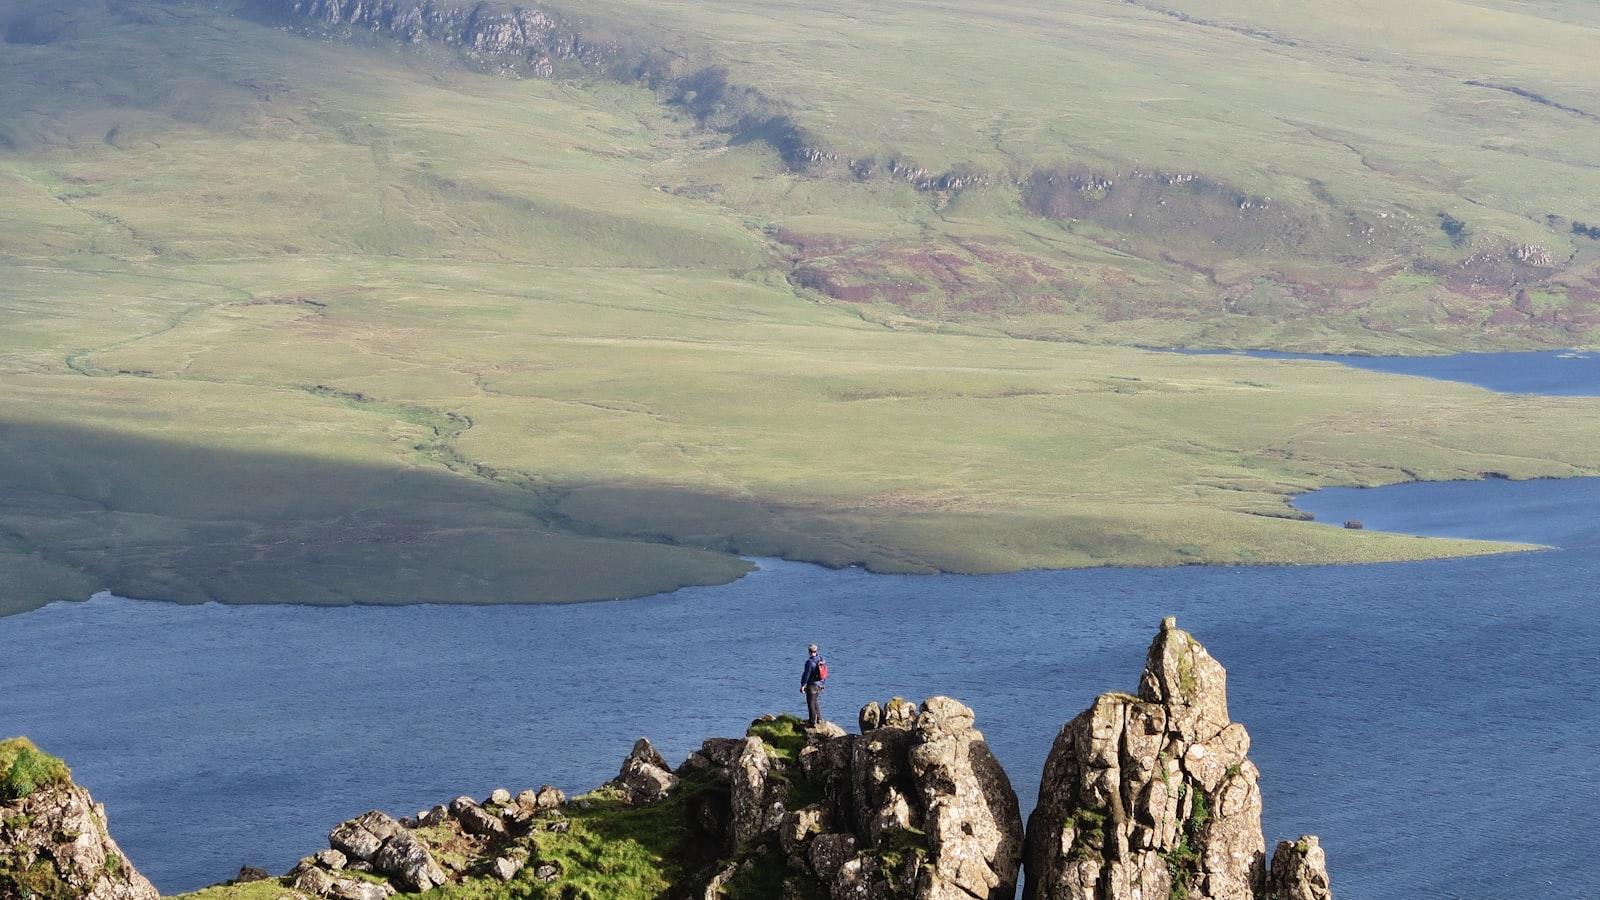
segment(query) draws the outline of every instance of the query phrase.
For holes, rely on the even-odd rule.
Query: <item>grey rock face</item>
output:
[[[474,804],[462,807],[455,816],[464,830],[470,834],[482,836],[492,836],[504,834],[506,827],[502,818],[480,806]]]
[[[879,727],[882,723],[882,709],[876,701],[871,701],[863,707],[858,715],[858,725],[860,732],[864,734]]]
[[[561,790],[549,785],[543,785],[535,796],[535,805],[537,809],[544,810],[560,809],[566,802],[566,796]]]
[[[409,832],[402,830],[389,838],[372,861],[375,871],[387,876],[408,890],[421,892],[445,883],[446,875],[427,848]]]
[[[521,868],[521,864],[511,857],[498,857],[491,863],[490,872],[501,881],[509,882]]]
[[[917,706],[904,698],[894,697],[889,700],[885,706],[882,719],[882,725],[888,727],[903,727],[908,728],[913,725],[917,716]]]
[[[1282,841],[1275,850],[1268,874],[1266,896],[1267,900],[1332,900],[1325,855],[1316,836],[1306,835],[1295,841]]]
[[[915,741],[908,756],[923,812],[924,827],[930,844],[929,862],[919,874],[917,897],[959,899],[966,896],[1008,900],[1015,895],[1016,875],[1023,854],[1023,831],[1018,803],[1008,778],[974,724],[973,710],[950,698],[938,696],[925,701],[917,720]]]
[[[727,822],[726,829],[707,828],[708,833],[726,834],[723,857],[750,860],[768,848],[765,864],[784,867],[784,896],[866,900],[895,897],[922,900],[1008,900],[1014,895],[1023,846],[1023,828],[1014,791],[974,724],[973,711],[956,701],[936,696],[918,708],[902,700],[890,701],[891,722],[856,737],[835,729],[799,729],[806,743],[777,748],[752,735],[731,744],[707,742],[683,768],[716,785],[726,785],[727,814],[706,817]],[[732,879],[734,866],[718,873]],[[811,802],[791,802],[802,795]]]
[[[495,8],[479,2],[432,2],[428,0],[252,0],[251,7],[270,16],[310,23],[329,30],[358,29],[383,33],[413,44],[429,41],[455,46],[481,56],[526,62],[532,73],[546,78],[553,74],[553,60],[570,59],[600,60],[605,50],[586,46],[572,27],[554,15],[535,8]]]
[[[630,802],[639,805],[651,803],[663,798],[679,784],[679,777],[670,771],[664,758],[647,739],[640,738],[623,763],[615,784],[621,787]]]
[[[9,873],[45,870],[71,893],[67,896],[99,900],[157,900],[157,890],[132,866],[108,832],[105,810],[83,789],[69,782],[56,786],[42,787],[19,799],[0,803],[0,868],[0,897],[26,896]]]
[[[1026,854],[1025,900],[1139,900],[1180,895],[1197,900],[1256,900],[1270,896],[1262,885],[1266,876],[1257,767],[1246,757],[1251,743],[1243,726],[1229,720],[1225,671],[1195,639],[1168,618],[1149,650],[1138,696],[1105,693],[1061,730],[1045,765],[1037,806],[1029,821]]]
[[[404,830],[397,820],[382,812],[374,810],[335,826],[330,832],[329,841],[332,849],[342,852],[351,860],[371,862],[388,838]]]
[[[397,892],[390,886],[352,879],[339,879],[333,881],[324,895],[332,900],[385,900]]]

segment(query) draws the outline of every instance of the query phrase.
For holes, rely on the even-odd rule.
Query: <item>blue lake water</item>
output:
[[[1375,371],[1462,382],[1506,393],[1570,396],[1600,396],[1600,351],[1557,350],[1533,352],[1472,353],[1427,357],[1379,356],[1350,356],[1290,353],[1273,351],[1186,351],[1181,352],[1203,355],[1243,355],[1266,359],[1324,361]]]
[[[1562,549],[1451,561],[1369,566],[1107,569],[975,577],[891,577],[772,561],[741,582],[632,601],[574,606],[353,608],[177,606],[101,596],[0,620],[0,734],[26,733],[73,764],[77,777],[107,805],[113,832],[137,865],[168,893],[222,880],[246,863],[280,871],[324,843],[328,826],[373,806],[404,814],[459,794],[554,783],[573,792],[608,779],[636,736],[649,735],[675,760],[709,734],[737,734],[759,712],[800,709],[797,676],[806,641],[821,642],[834,670],[824,709],[846,724],[865,700],[948,693],[969,703],[1028,806],[1054,733],[1101,691],[1132,689],[1160,617],[1175,613],[1229,669],[1232,711],[1253,733],[1270,842],[1308,832],[1321,834],[1342,900],[1434,898],[1593,898],[1600,875],[1593,823],[1600,779],[1600,552],[1595,549],[1600,480],[1415,485],[1307,495],[1298,504],[1331,523],[1359,517],[1372,529],[1528,540]]]

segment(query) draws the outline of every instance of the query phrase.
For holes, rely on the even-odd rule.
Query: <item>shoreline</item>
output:
[[[1529,553],[1560,551],[1560,546],[1529,541],[1509,541],[1364,528],[1349,530],[1387,540],[1398,539],[1416,543],[1441,552],[1380,558],[1346,558],[1270,561],[1181,561],[1162,564],[1119,563],[1113,562],[1078,565],[1035,566],[991,571],[966,571],[942,568],[931,571],[884,571],[861,561],[840,565],[817,560],[783,555],[753,554],[728,555],[744,563],[745,569],[734,577],[684,583],[662,590],[620,596],[541,600],[465,600],[461,601],[419,600],[236,600],[211,597],[201,600],[173,599],[120,593],[113,587],[102,587],[85,597],[57,597],[34,604],[23,603],[14,609],[0,607],[0,620],[26,614],[58,604],[87,602],[106,596],[142,603],[162,603],[180,606],[290,606],[331,609],[355,607],[387,607],[560,606],[623,603],[667,597],[689,589],[726,587],[761,571],[764,560],[813,566],[830,571],[858,570],[875,576],[949,577],[976,578],[1043,572],[1118,570],[1305,568],[1390,565]],[[1414,485],[1550,482],[1594,479],[1600,482],[1600,475],[1512,477],[1499,472],[1481,472],[1476,479],[1413,479],[1373,485],[1339,484],[1283,496],[1287,507],[1304,516],[1280,517],[1251,514],[1338,531],[1344,530],[1338,522],[1317,519],[1315,514],[1296,505],[1298,500],[1328,489],[1371,491]]]

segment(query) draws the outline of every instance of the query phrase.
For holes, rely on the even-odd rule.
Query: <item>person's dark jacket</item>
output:
[[[822,662],[822,656],[808,656],[803,669],[800,686],[805,689],[815,683],[822,683],[824,679],[820,677],[819,667]]]

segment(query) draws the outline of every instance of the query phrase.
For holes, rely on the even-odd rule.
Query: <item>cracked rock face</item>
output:
[[[251,7],[270,16],[307,22],[325,28],[363,29],[383,33],[411,43],[435,42],[461,48],[481,56],[522,59],[532,66],[533,73],[545,77],[553,73],[551,59],[573,59],[592,56],[599,52],[586,47],[572,28],[553,15],[536,8],[516,6],[497,7],[477,2],[439,3],[410,0],[251,0]]]
[[[1029,821],[1024,896],[1028,900],[1150,900],[1181,895],[1196,900],[1326,899],[1327,876],[1315,838],[1307,838],[1311,852],[1281,851],[1269,879],[1265,866],[1258,770],[1247,757],[1250,736],[1228,716],[1225,669],[1193,637],[1168,618],[1150,648],[1138,695],[1106,693],[1062,729],[1046,762],[1037,806]],[[1322,893],[1282,893],[1277,884],[1314,884],[1320,871]]]
[[[0,802],[0,897],[55,896],[104,900],[158,900],[156,889],[132,866],[108,832],[105,810],[84,789],[70,783],[41,788],[18,800]]]
[[[1306,835],[1295,841],[1282,841],[1274,852],[1267,880],[1267,896],[1272,900],[1332,900],[1324,853],[1316,836]]]
[[[664,758],[647,739],[642,738],[637,741],[629,755],[625,759],[614,783],[621,787],[631,802],[637,805],[648,804],[664,798],[678,785],[679,779],[668,767]]]

